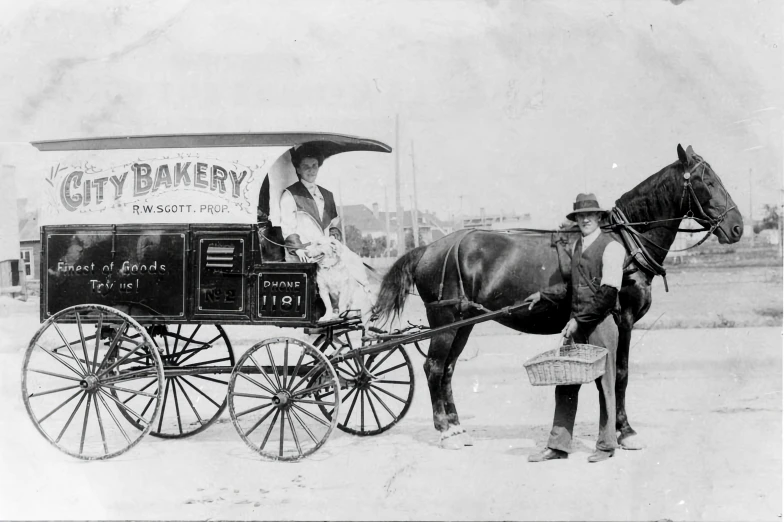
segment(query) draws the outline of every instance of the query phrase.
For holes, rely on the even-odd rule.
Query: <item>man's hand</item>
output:
[[[535,304],[541,300],[541,296],[540,292],[534,292],[536,293],[532,294],[525,299],[522,304],[529,304],[529,305],[528,309],[531,310]]]
[[[307,255],[304,249],[296,249],[295,252],[300,261],[304,263],[305,262],[309,262],[308,256]]]
[[[570,338],[577,332],[578,328],[578,324],[576,320],[572,317],[562,331],[562,336],[566,338]]]

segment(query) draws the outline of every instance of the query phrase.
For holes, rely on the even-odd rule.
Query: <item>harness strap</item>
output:
[[[610,216],[611,225],[617,226],[621,238],[626,249],[630,256],[628,260],[625,262],[624,271],[633,263],[640,269],[649,274],[662,277],[665,285],[665,291],[669,292],[666,277],[666,269],[660,264],[656,262],[640,240],[640,238],[648,239],[628,225],[628,220],[622,211],[617,207],[613,207]]]

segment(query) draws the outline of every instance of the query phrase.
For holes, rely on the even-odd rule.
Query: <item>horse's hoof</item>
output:
[[[468,436],[464,429],[458,426],[453,426],[442,433],[439,443],[439,446],[443,449],[460,450],[466,445],[472,445],[470,444],[465,444],[465,440],[464,436],[468,437],[470,443],[470,436]]]
[[[464,446],[473,446],[473,440],[471,436],[466,432],[465,432],[458,434],[453,437],[455,439]]]
[[[460,450],[465,446],[461,442],[454,437],[447,438],[442,438],[439,442],[439,446],[441,449],[456,450]]]
[[[645,448],[645,445],[641,439],[636,435],[630,435],[619,440],[619,444],[622,449],[627,450],[641,450]]]

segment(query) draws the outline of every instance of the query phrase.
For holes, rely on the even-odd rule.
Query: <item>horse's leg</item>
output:
[[[442,443],[450,426],[449,420],[446,409],[446,396],[444,388],[444,376],[446,372],[447,362],[456,334],[455,330],[449,330],[436,335],[431,338],[428,354],[424,365],[424,369],[432,402],[434,426],[441,434]],[[430,308],[427,312],[428,319],[431,327],[435,328],[455,321],[454,314],[444,308],[436,309]],[[442,448],[450,446],[442,444]]]
[[[461,427],[453,396],[452,387],[452,379],[457,361],[465,346],[473,328],[473,325],[459,328],[452,343],[452,347],[446,361],[446,368],[444,373],[442,386],[444,391],[446,403],[445,408],[449,425],[449,429],[443,434],[442,445],[448,443],[443,439],[454,437],[450,444],[461,446],[472,446],[473,442],[469,434]]]
[[[644,446],[642,442],[638,437],[634,429],[630,426],[625,408],[625,396],[628,383],[629,373],[629,357],[631,336],[632,330],[631,321],[622,320],[619,326],[619,336],[616,360],[617,368],[615,385],[616,415],[616,432],[619,444],[622,448],[631,450],[638,449],[642,449]]]

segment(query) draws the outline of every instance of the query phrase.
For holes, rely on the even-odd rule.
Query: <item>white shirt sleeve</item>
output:
[[[616,241],[611,241],[606,247],[602,256],[602,272],[601,285],[608,285],[620,290],[622,285],[623,271],[623,266],[626,254],[626,250],[621,244]]]
[[[284,190],[280,199],[280,225],[284,239],[290,235],[297,232],[296,203],[292,194],[288,190]]]

